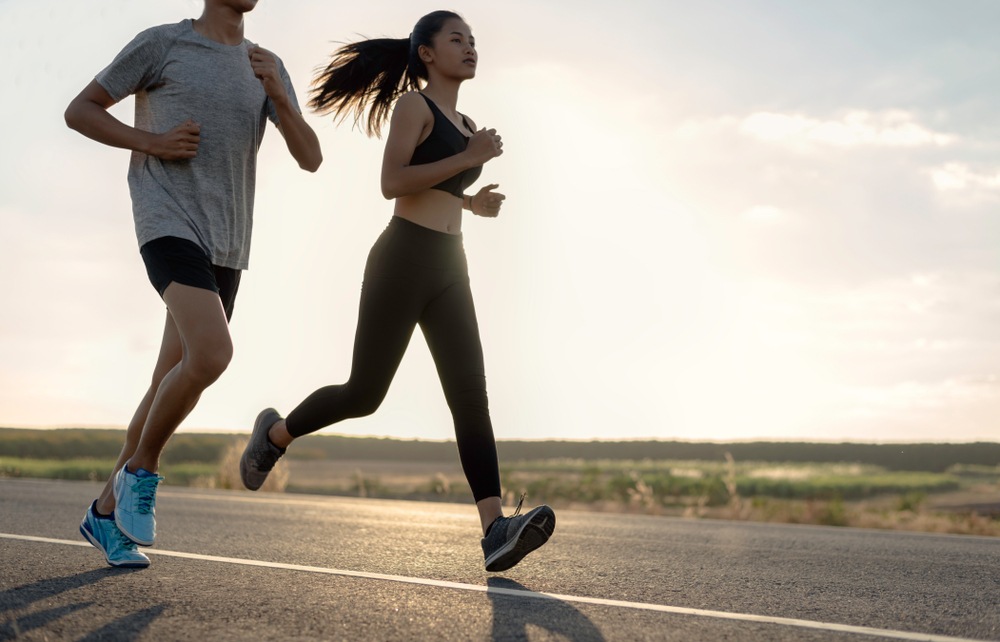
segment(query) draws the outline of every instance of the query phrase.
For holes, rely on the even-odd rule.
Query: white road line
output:
[[[982,640],[823,622],[797,619],[706,610],[653,604],[545,593],[402,576],[345,570],[235,558],[223,557],[147,548],[143,551],[149,554],[204,561],[370,579],[526,598],[556,600],[566,602],[598,605],[748,622],[773,624],[920,642],[983,642]],[[0,538],[71,546],[92,547],[87,542],[0,533]]]

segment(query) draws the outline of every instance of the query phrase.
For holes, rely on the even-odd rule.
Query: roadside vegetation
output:
[[[661,515],[991,535],[1000,535],[1000,450],[1000,444],[980,444],[978,449],[951,451],[971,453],[967,460],[941,467],[940,459],[922,454],[923,470],[900,470],[878,461],[879,449],[867,451],[869,461],[823,461],[829,454],[822,447],[867,446],[850,444],[780,444],[779,454],[814,454],[820,461],[739,460],[730,450],[715,459],[660,459],[580,458],[516,459],[502,456],[501,481],[508,504],[525,491],[533,504],[545,503],[561,508],[643,513]],[[297,457],[281,459],[263,491],[464,502],[473,500],[451,443],[318,436],[310,442],[303,438]],[[105,430],[38,431],[0,429],[0,477],[28,477],[75,480],[106,481],[124,437],[123,431]],[[246,435],[190,434],[177,435],[165,452],[160,472],[168,485],[213,488],[241,489],[237,465],[246,441]],[[348,443],[355,457],[329,458],[327,446]],[[620,442],[588,442],[618,453]],[[409,449],[422,453],[415,461],[400,458]],[[893,451],[919,450],[919,445],[893,445]],[[525,442],[499,442],[500,451],[518,449],[511,446]],[[983,451],[997,455],[992,464],[983,464]]]

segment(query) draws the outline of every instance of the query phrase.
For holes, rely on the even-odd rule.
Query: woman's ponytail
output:
[[[429,46],[448,18],[461,18],[458,14],[448,11],[436,11],[421,18],[408,38],[398,39],[383,38],[365,40],[344,45],[335,52],[329,64],[316,75],[313,81],[308,106],[320,114],[332,114],[335,121],[340,122],[353,113],[355,126],[359,125],[367,109],[367,119],[362,127],[368,136],[380,136],[381,130],[396,99],[405,92],[420,89],[419,79],[427,79],[427,68],[417,55],[420,45]]]
[[[416,88],[416,79],[408,75],[410,39],[384,39],[367,40],[345,45],[336,51],[327,67],[315,76],[308,106],[320,114],[332,114],[335,121],[341,121],[353,112],[355,126],[359,124],[367,107],[369,113],[364,129],[369,136],[379,136],[381,127],[397,97],[411,88]]]

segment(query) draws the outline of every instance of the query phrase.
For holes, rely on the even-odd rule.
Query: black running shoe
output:
[[[553,510],[545,505],[536,508],[524,515],[519,515],[524,496],[523,494],[515,511],[510,517],[499,517],[492,524],[487,535],[481,541],[485,557],[486,570],[490,572],[504,571],[516,565],[529,553],[544,545],[555,530],[555,516]]]
[[[240,465],[241,478],[246,488],[250,490],[258,490],[263,484],[277,461],[286,452],[272,444],[268,437],[269,429],[282,418],[274,408],[268,408],[261,412],[257,417],[251,437],[241,458]]]

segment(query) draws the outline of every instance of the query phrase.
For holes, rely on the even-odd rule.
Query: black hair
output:
[[[367,108],[368,112],[367,120],[363,127],[368,136],[379,136],[393,104],[398,97],[407,91],[420,89],[419,80],[428,80],[428,70],[418,54],[420,45],[431,47],[433,39],[442,29],[446,20],[462,17],[453,11],[435,11],[424,16],[419,20],[408,38],[398,39],[385,38],[364,40],[343,45],[333,55],[329,64],[317,73],[313,80],[308,106],[320,114],[333,114],[335,121],[341,121],[353,112],[355,125],[359,125]]]

